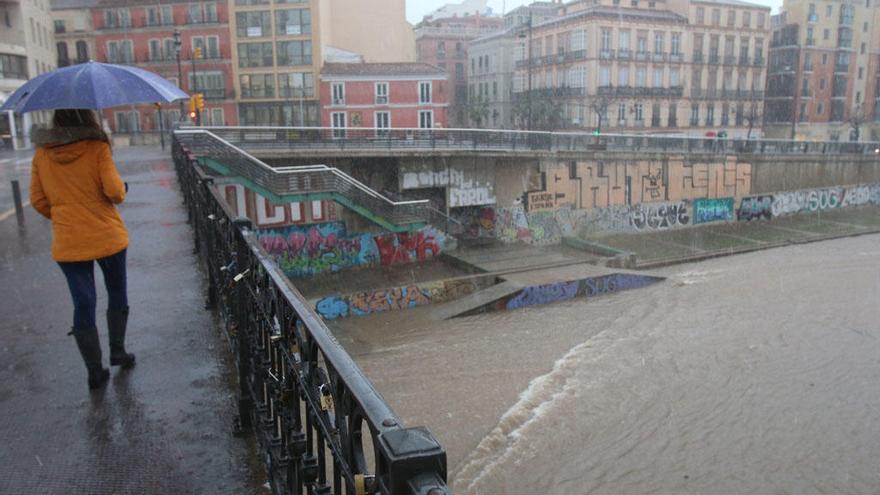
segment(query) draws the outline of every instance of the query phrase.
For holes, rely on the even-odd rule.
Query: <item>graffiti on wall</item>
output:
[[[721,221],[725,222],[734,220],[734,208],[735,200],[732,198],[701,198],[693,201],[694,216],[693,223],[698,224]]]
[[[460,237],[466,239],[491,238],[495,236],[496,220],[496,210],[492,207],[473,206],[458,208],[451,211],[451,217],[461,224],[461,232]]]
[[[494,168],[483,166],[479,163],[467,164],[456,163],[451,164],[433,163],[400,163],[400,190],[428,188],[447,188],[447,203],[450,208],[466,206],[487,205],[496,204]]]
[[[602,208],[651,202],[688,200],[702,198],[740,197],[751,193],[751,164],[737,162],[733,155],[721,162],[709,163],[687,163],[680,156],[661,161],[650,160],[609,162],[591,161],[563,163],[547,166],[545,170],[545,190],[529,192],[527,204],[528,211],[552,210],[567,205],[577,209]]]
[[[466,296],[488,284],[487,282],[474,279],[457,279],[393,288],[362,292],[349,295],[335,295],[323,298],[317,301],[315,308],[319,315],[329,320],[354,316],[365,316],[378,313],[412,308],[425,305],[451,301]]]
[[[772,195],[759,195],[761,196],[746,197],[741,200],[740,207],[736,212],[737,221],[748,221],[762,219],[768,219],[772,218],[772,209],[774,198]]]
[[[294,227],[257,231],[257,237],[263,247],[275,260],[287,276],[294,278],[312,276],[317,274],[375,265],[388,265],[429,259],[442,251],[445,240],[445,235],[429,226],[415,233],[347,234],[345,224],[340,222]]]
[[[636,205],[630,208],[631,214],[631,226],[636,230],[664,230],[678,226],[683,226],[689,224],[690,220],[687,201],[681,201],[676,203],[662,203],[658,204],[650,203]]]
[[[861,206],[876,201],[876,191],[880,189],[880,185],[874,184],[848,187],[837,187],[776,193],[773,197],[771,212],[773,217],[792,215],[804,212],[815,212],[839,208]]]
[[[512,296],[501,306],[496,306],[505,309],[516,309],[536,305],[540,305],[575,299],[577,297],[585,297],[590,298],[622,291],[644,287],[662,280],[661,278],[642,275],[626,274],[612,274],[598,277],[593,277],[579,280],[527,287]]]

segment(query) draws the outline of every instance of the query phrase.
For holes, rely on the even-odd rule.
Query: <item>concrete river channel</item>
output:
[[[880,494],[880,235],[869,235],[787,247],[665,268],[656,272],[668,279],[648,287],[607,296],[439,321],[430,318],[430,307],[330,322],[333,330],[406,423],[428,425],[448,451],[449,481],[457,494]]]

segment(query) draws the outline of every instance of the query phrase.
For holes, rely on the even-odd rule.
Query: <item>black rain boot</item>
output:
[[[130,308],[126,307],[123,309],[107,309],[107,319],[110,353],[110,362],[111,366],[121,366],[124,370],[135,365],[135,355],[126,352],[124,345],[127,322]]]
[[[90,390],[101,388],[106,383],[109,378],[109,370],[102,367],[102,354],[98,335],[97,328],[94,327],[85,329],[73,329],[70,334],[74,336],[78,347],[88,371],[88,385]]]

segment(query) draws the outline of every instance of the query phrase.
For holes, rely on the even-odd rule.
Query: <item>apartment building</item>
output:
[[[243,125],[282,125],[315,126],[321,121],[317,81],[320,70],[328,54],[346,53],[369,62],[390,62],[413,61],[414,56],[412,27],[405,21],[405,0],[373,0],[366,2],[353,0],[228,0],[233,19],[231,30],[236,90],[239,96],[239,115]]]
[[[416,58],[418,62],[438,66],[449,74],[453,89],[450,111],[450,125],[454,127],[465,127],[469,121],[467,116],[468,84],[468,48],[469,42],[502,29],[503,19],[496,17],[486,17],[477,11],[472,14],[460,16],[436,18],[432,17],[421,22],[415,27],[416,47]]]
[[[0,3],[0,100],[5,101],[7,97],[29,79],[56,68],[55,51],[49,0],[8,0]],[[5,119],[0,119],[0,135],[5,145],[20,148],[30,148],[29,135],[32,124],[48,123],[49,116],[48,112],[41,112],[18,115],[9,112]]]
[[[521,128],[569,128],[615,132],[642,131],[669,134],[703,135],[724,130],[732,137],[760,132],[760,110],[765,78],[765,57],[769,35],[769,7],[736,0],[631,0],[625,4],[618,0],[581,0],[562,5],[558,18],[528,26],[519,33],[520,41],[514,48],[515,72],[513,84],[515,119]]]
[[[536,2],[530,5],[519,7],[503,15],[503,30],[469,41],[467,53],[469,61],[466,115],[469,127],[503,129],[515,128],[512,94],[514,70],[513,53],[528,23],[539,24],[557,17],[559,12],[559,4],[554,2]]]
[[[100,0],[52,0],[51,8],[57,63],[58,68],[87,62],[93,58],[95,53],[95,36],[91,10]]]
[[[880,10],[875,0],[849,0],[839,1],[817,0],[788,0],[783,3],[782,12],[775,17],[769,59],[767,95],[764,112],[766,116],[764,126],[765,134],[771,137],[816,140],[857,140],[880,139],[880,71],[880,28],[874,27],[880,19]]]
[[[94,59],[99,62],[135,65],[158,74],[190,93],[204,94],[205,108],[201,115],[202,125],[236,125],[238,121],[233,89],[231,49],[229,42],[229,17],[225,1],[172,0],[149,4],[139,0],[100,0],[91,10],[95,36]],[[159,113],[154,104],[105,109],[104,116],[112,132],[118,134],[150,133],[160,130]],[[162,129],[168,129],[183,118],[187,119],[188,110],[182,102],[162,105]],[[201,48],[201,57],[194,60],[195,48]]]
[[[322,126],[338,129],[365,127],[379,129],[402,128],[436,128],[447,127],[447,114],[450,92],[446,72],[435,66],[419,63],[402,63],[366,64],[326,64],[321,73],[321,90]]]

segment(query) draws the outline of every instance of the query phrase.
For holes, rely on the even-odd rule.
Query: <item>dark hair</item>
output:
[[[89,109],[58,109],[54,111],[52,122],[53,128],[59,129],[64,128],[84,127],[92,129],[97,132],[100,140],[110,144],[110,140],[104,131],[96,113]]]

